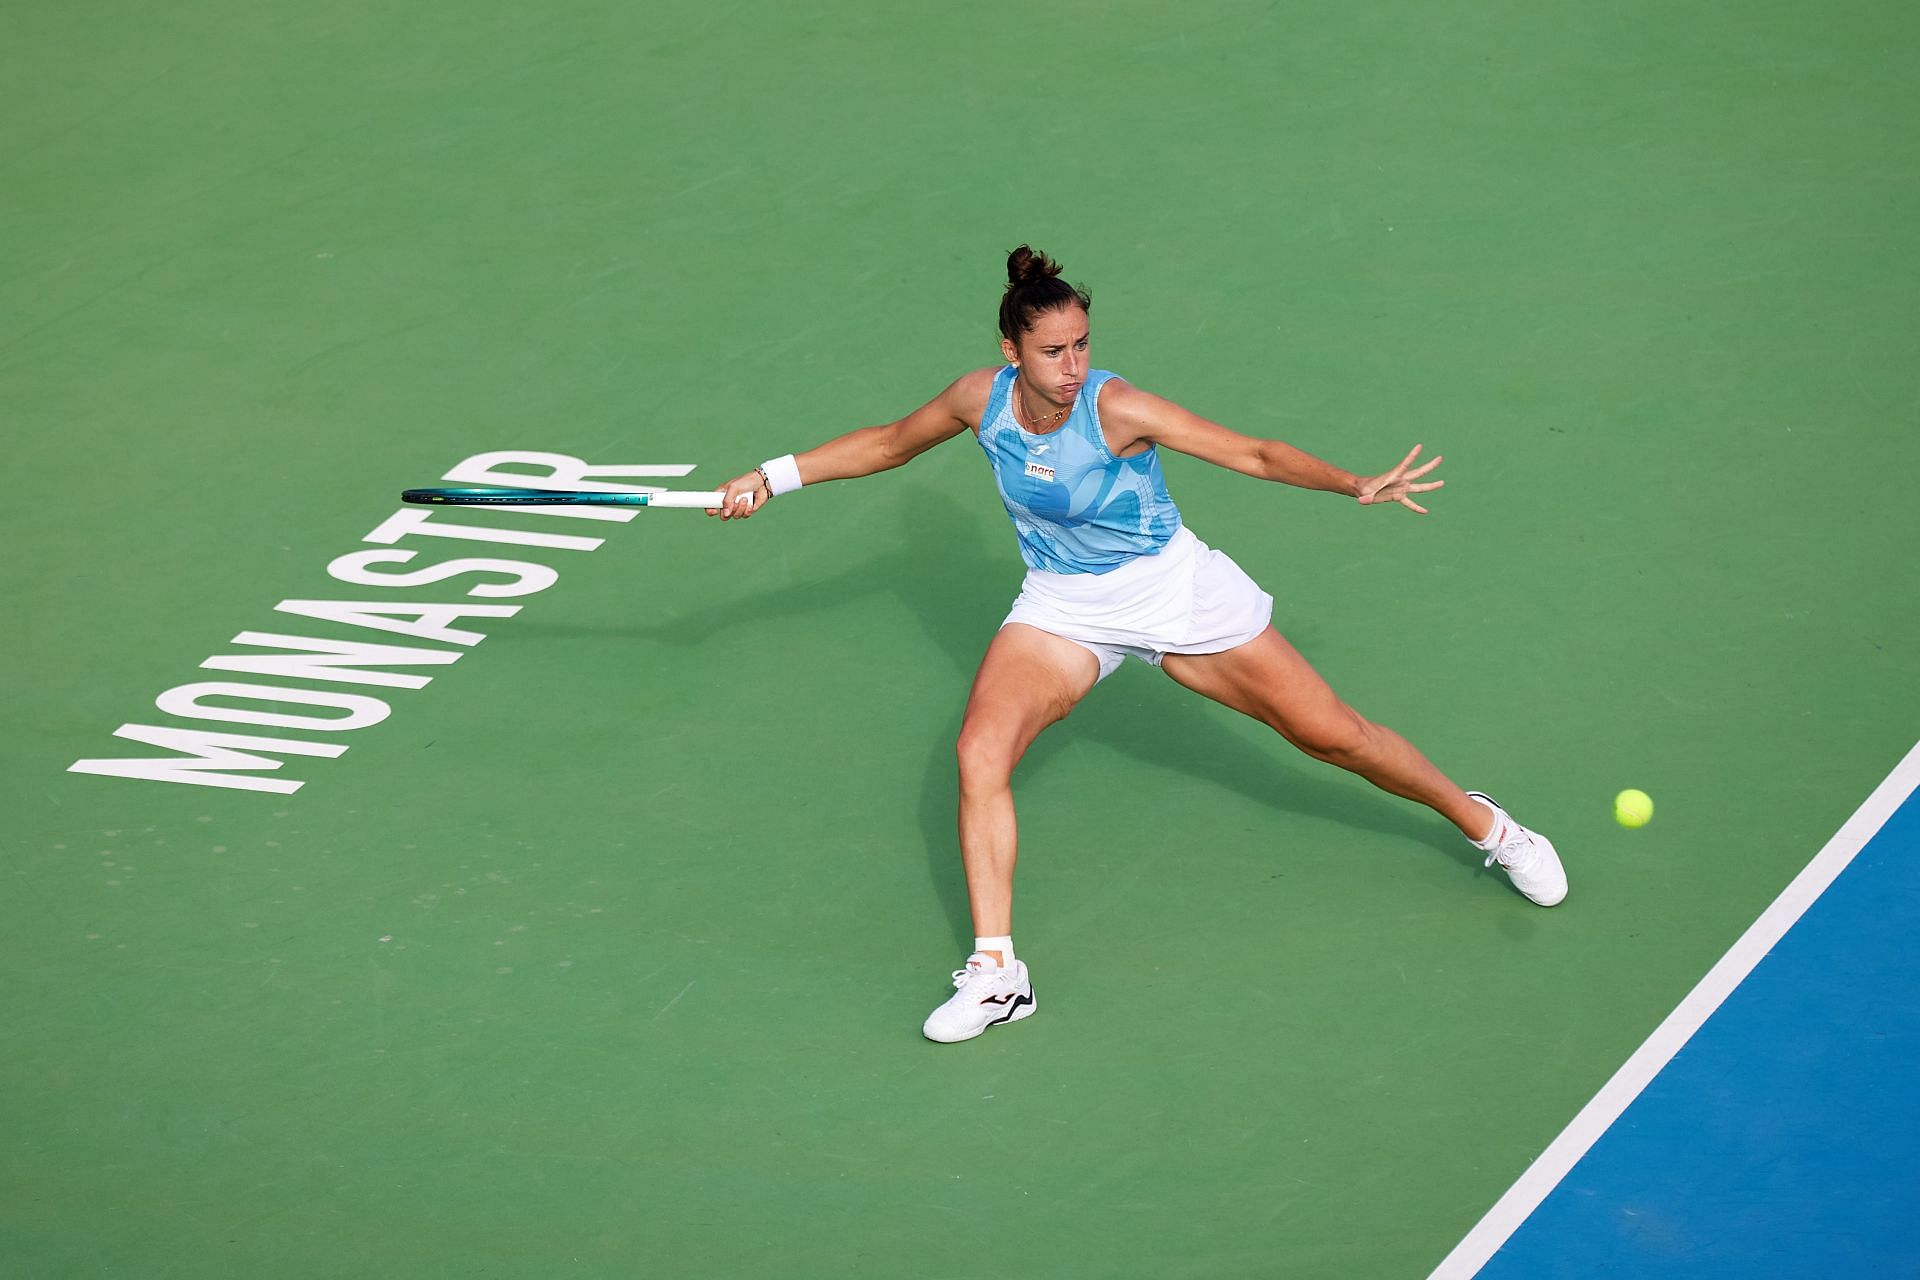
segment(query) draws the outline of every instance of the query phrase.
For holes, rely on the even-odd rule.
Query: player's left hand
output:
[[[1403,461],[1390,471],[1377,476],[1360,478],[1356,498],[1363,506],[1395,502],[1422,516],[1430,513],[1410,496],[1444,487],[1444,481],[1416,483],[1440,464],[1444,457],[1437,455],[1416,469],[1409,470],[1422,451],[1423,446],[1416,444]]]

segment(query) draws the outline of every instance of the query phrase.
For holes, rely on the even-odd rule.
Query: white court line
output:
[[[1463,1239],[1432,1272],[1428,1280],[1471,1280],[1593,1145],[1876,834],[1920,782],[1920,742],[1915,745],[1844,825]]]

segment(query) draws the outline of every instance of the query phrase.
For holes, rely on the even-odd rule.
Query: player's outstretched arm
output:
[[[794,476],[802,484],[862,477],[901,466],[929,448],[976,426],[984,411],[994,371],[986,368],[962,376],[929,402],[895,422],[856,429],[791,458]],[[707,513],[724,519],[748,518],[774,496],[764,468],[756,468],[727,483],[721,507]]]
[[[1443,487],[1444,481],[1419,482],[1443,460],[1439,455],[1416,468],[1412,467],[1422,449],[1418,444],[1398,466],[1380,475],[1360,476],[1281,441],[1251,437],[1208,420],[1172,402],[1126,384],[1111,383],[1101,391],[1100,415],[1110,443],[1120,453],[1145,440],[1250,476],[1302,488],[1348,495],[1366,506],[1394,502],[1423,515],[1428,512],[1409,496]]]

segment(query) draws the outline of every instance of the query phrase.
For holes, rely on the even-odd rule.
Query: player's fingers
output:
[[[720,502],[717,506],[706,510],[708,516],[718,515],[722,520],[745,517],[751,514],[757,502],[760,478],[757,470],[730,480],[722,489]]]
[[[1429,473],[1443,461],[1443,455],[1437,455],[1418,468],[1407,473],[1406,479],[1417,479]]]
[[[1401,496],[1398,500],[1400,504],[1417,513],[1423,515],[1430,514],[1427,509],[1405,496]]]

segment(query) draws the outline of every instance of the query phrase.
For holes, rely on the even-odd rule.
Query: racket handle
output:
[[[646,505],[673,508],[716,509],[721,508],[724,491],[661,491],[646,495]]]

